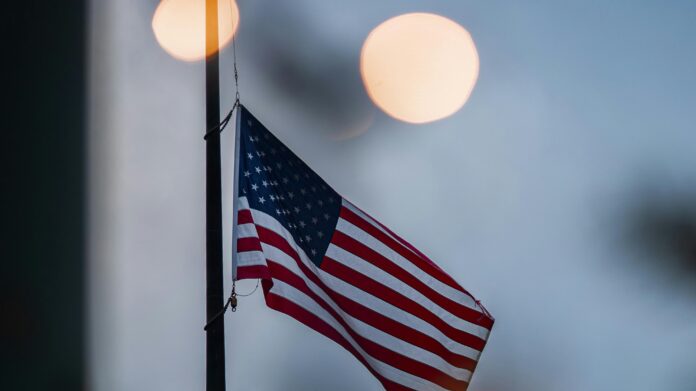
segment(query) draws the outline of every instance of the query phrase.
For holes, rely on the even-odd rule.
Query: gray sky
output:
[[[351,2],[240,0],[241,22],[237,47],[242,101],[262,122],[340,192],[422,250],[482,301],[498,320],[473,380],[470,390],[691,390],[695,389],[696,295],[690,283],[659,266],[667,261],[623,239],[632,207],[651,195],[672,200],[696,192],[696,72],[696,3],[683,1],[482,2],[466,1],[355,1]],[[90,203],[90,314],[92,382],[97,390],[201,389],[204,385],[204,83],[203,63],[179,63],[158,47],[149,25],[157,1],[93,0],[91,14]],[[372,106],[360,82],[358,63],[361,44],[371,29],[389,17],[412,11],[436,12],[460,23],[473,35],[481,61],[480,77],[469,102],[451,118],[424,125],[410,125],[391,119]],[[241,301],[239,311],[226,317],[228,384],[233,390],[370,390],[380,386],[356,360],[337,345],[286,316],[266,308],[259,292]],[[233,132],[223,132],[226,272],[229,268]],[[230,107],[234,96],[231,49],[222,53],[223,111]],[[252,290],[254,282],[245,282],[239,291]]]

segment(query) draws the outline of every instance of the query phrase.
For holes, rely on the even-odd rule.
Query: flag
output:
[[[261,278],[267,306],[292,317],[338,343],[351,353],[389,390],[466,390],[495,320],[479,302],[425,255],[337,193],[244,108],[240,106],[239,128],[236,271],[236,279]]]

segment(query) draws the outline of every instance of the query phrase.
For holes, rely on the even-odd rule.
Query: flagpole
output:
[[[238,94],[237,93],[236,110],[237,110],[236,117],[235,136],[234,159],[233,194],[233,222],[232,229],[233,233],[232,238],[232,248],[231,252],[232,256],[232,275],[233,285],[237,278],[237,252],[238,230],[237,231],[238,220],[239,176],[240,145],[241,131],[241,121],[242,109]]]
[[[214,129],[220,124],[220,115],[218,33],[218,0],[206,0],[206,53],[213,53],[206,57],[205,67],[206,83],[206,242],[206,312],[207,320],[212,319],[224,306],[223,288],[222,225],[221,174],[221,162],[220,135],[218,131],[207,133],[208,129]],[[208,326],[206,332],[206,391],[225,391],[225,368],[224,317],[221,317]]]

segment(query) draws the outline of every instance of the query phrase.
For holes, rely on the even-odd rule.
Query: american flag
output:
[[[239,128],[236,279],[261,278],[267,306],[292,317],[338,343],[351,353],[389,390],[466,390],[495,320],[480,303],[440,268],[415,248],[337,193],[244,108],[240,106]]]

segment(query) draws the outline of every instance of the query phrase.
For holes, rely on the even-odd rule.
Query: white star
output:
[[[276,214],[280,215],[281,213],[282,212],[278,209],[276,209]]]
[[[305,235],[305,239],[307,242],[311,242],[311,236],[307,235]]]
[[[261,171],[260,167],[257,166],[256,168],[255,166],[255,170],[257,173],[261,173],[262,169]]]
[[[248,177],[252,174],[248,171],[245,171],[244,174],[245,177]]]
[[[257,191],[258,189],[258,185],[255,184],[255,183],[251,185],[252,189],[252,190]]]
[[[314,186],[311,187],[312,192],[316,192],[317,190],[318,189]]]
[[[330,216],[329,214],[325,213],[324,213],[323,217],[327,220],[329,220]]]
[[[300,208],[298,207],[294,207],[294,210],[296,214],[300,212]]]
[[[278,162],[277,164],[276,162],[276,166],[279,170],[280,169],[282,168],[282,163]]]
[[[265,201],[264,197],[259,197],[259,201],[262,205],[263,204],[267,201]]]
[[[311,251],[312,255],[316,255],[315,256],[317,255],[317,251],[316,250],[312,248],[310,251]]]
[[[307,225],[302,221],[299,221],[299,224],[301,228],[303,228]]]
[[[248,159],[251,159],[249,160],[253,159],[253,155],[251,153],[247,153]]]
[[[288,196],[291,200],[292,199],[294,198],[294,193],[290,192],[289,191]]]
[[[302,189],[301,187],[300,191],[304,196],[306,193],[306,191],[303,187]]]
[[[323,237],[323,233],[322,231],[318,231],[317,234],[318,237],[321,238]]]
[[[262,180],[262,184],[264,187],[268,187],[268,183],[265,179],[263,182]]]
[[[253,136],[249,136],[249,138],[251,142],[255,142],[254,137]]]
[[[284,178],[282,180],[284,184],[287,184],[289,181],[290,180],[286,177],[282,177]]]
[[[248,127],[249,125],[251,128],[252,124],[252,121],[251,120],[247,120]]]
[[[317,203],[320,207],[322,207],[324,203],[323,202],[322,200],[318,200]]]
[[[269,198],[272,200],[270,201],[275,201],[276,198],[272,193]]]
[[[313,223],[316,224],[318,223],[318,219],[315,217],[313,217],[312,220]]]
[[[271,152],[272,155],[275,155],[277,151],[276,150],[275,148],[271,148],[270,152]]]
[[[306,203],[306,208],[309,210],[311,210],[312,206],[312,204],[310,203]]]

